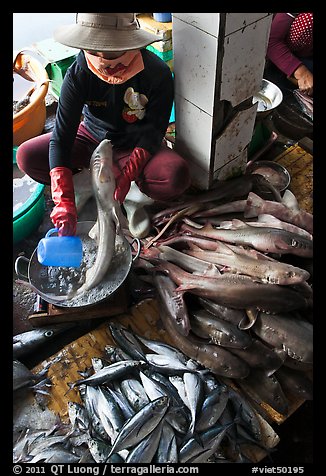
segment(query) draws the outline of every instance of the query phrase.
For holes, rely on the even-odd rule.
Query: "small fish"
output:
[[[71,389],[76,386],[85,385],[100,385],[107,382],[111,381],[137,368],[141,368],[147,365],[144,361],[128,360],[120,361],[110,365],[104,367],[100,370],[89,377],[81,379],[69,384]]]
[[[110,322],[108,326],[112,336],[115,341],[120,347],[123,351],[130,355],[133,359],[140,360],[147,360],[139,342],[132,332],[128,330],[123,326],[116,322]]]
[[[154,430],[141,440],[136,446],[132,448],[126,459],[126,463],[150,463],[152,460],[158,448],[161,436],[162,430],[163,420],[154,429]]]
[[[199,416],[197,421],[195,427],[196,432],[202,432],[206,430],[215,425],[224,411],[228,403],[229,397],[229,391],[227,385],[222,385],[215,388],[207,394],[202,404],[201,408],[199,412]]]
[[[152,401],[147,404],[143,408],[127,421],[121,429],[116,439],[114,440],[110,455],[120,450],[136,445],[144,438],[152,432],[161,421],[168,409],[169,405],[169,399],[167,396],[163,396]]]
[[[176,436],[174,429],[167,423],[165,421],[163,424],[161,436],[157,451],[156,463],[162,463],[166,464],[171,463],[178,463],[178,450]]]

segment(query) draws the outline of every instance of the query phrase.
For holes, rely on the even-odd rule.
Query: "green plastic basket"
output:
[[[19,209],[16,210],[13,214],[13,240],[14,244],[18,243],[35,231],[40,224],[44,216],[45,210],[45,200],[44,193],[45,185],[41,184],[38,184],[35,190]]]
[[[170,60],[173,59],[173,50],[164,51],[162,52],[158,50],[151,45],[148,45],[146,48],[150,51],[154,53],[161,58],[165,62]]]

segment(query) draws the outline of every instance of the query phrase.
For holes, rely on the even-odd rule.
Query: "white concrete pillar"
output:
[[[198,188],[209,189],[214,180],[223,180],[244,172],[247,161],[247,149],[252,137],[256,115],[257,104],[252,105],[252,96],[259,91],[264,69],[266,51],[272,17],[272,13],[173,13],[173,34],[175,88],[176,140],[174,149],[190,161],[193,182]]]

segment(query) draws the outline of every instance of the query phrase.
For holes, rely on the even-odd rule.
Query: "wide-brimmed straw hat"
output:
[[[54,31],[54,39],[59,42],[68,46],[85,50],[102,51],[124,51],[142,48],[156,41],[162,40],[162,38],[147,31],[141,28],[135,13],[76,13],[76,23],[60,27]]]

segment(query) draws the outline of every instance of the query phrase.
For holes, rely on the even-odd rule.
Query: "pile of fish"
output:
[[[313,301],[312,278],[313,236],[313,216],[300,208],[294,194],[287,189],[282,198],[263,177],[257,174],[224,182],[217,188],[180,202],[175,207],[162,209],[152,214],[152,223],[158,234],[143,241],[143,248],[136,266],[141,279],[153,283],[156,289],[161,319],[175,347],[219,376],[233,379],[258,403],[265,402],[281,414],[286,415],[289,403],[283,391],[290,389],[291,394],[304,399],[312,399],[311,373],[313,365],[313,327],[311,314]]]
[[[89,463],[111,462],[116,463],[191,463],[212,462],[216,463],[249,462],[244,449],[248,446],[262,448],[268,453],[277,439],[272,442],[267,438],[262,418],[241,394],[222,382],[206,369],[171,345],[142,337],[116,322],[111,322],[108,327],[116,345],[107,345],[103,351],[103,358],[92,357],[92,368],[80,374],[82,378],[69,383],[71,390],[76,389],[80,397],[80,403],[68,400],[68,412],[70,423],[59,423],[51,430],[23,431],[14,447],[14,462]]]

